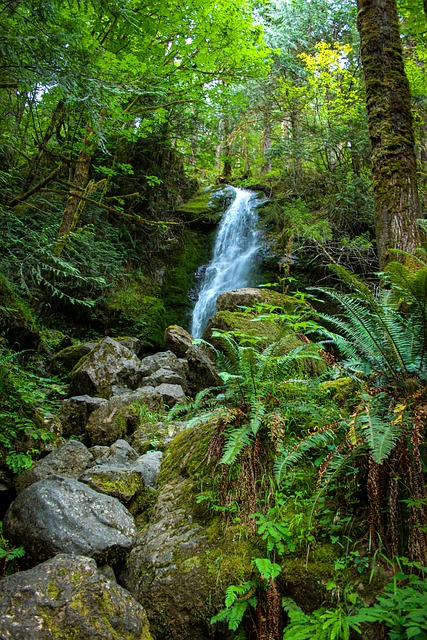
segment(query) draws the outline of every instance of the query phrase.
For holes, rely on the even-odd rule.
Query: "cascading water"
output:
[[[214,315],[217,296],[224,292],[249,286],[252,278],[255,259],[260,247],[260,235],[256,228],[258,218],[256,207],[259,202],[255,193],[246,190],[235,188],[235,198],[223,216],[218,231],[215,242],[212,260],[207,266],[199,295],[193,311],[191,333],[193,337],[197,338],[201,337],[209,319]]]

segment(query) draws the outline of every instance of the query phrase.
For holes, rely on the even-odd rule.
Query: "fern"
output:
[[[274,475],[277,483],[280,484],[283,480],[288,469],[293,466],[306,459],[306,455],[309,451],[319,449],[336,442],[337,436],[333,430],[326,430],[324,431],[311,434],[299,442],[296,448],[291,451],[283,451],[277,458],[274,465]]]
[[[374,400],[370,399],[361,411],[357,415],[355,422],[355,426],[362,434],[364,441],[368,444],[374,461],[380,464],[387,458],[396,445],[402,433],[404,423],[391,420],[390,415],[381,416],[380,413],[384,413],[384,407],[380,404],[384,402],[385,394],[379,394]]]
[[[221,463],[230,465],[235,462],[242,450],[251,443],[251,430],[249,425],[245,425],[239,428],[231,427],[226,431],[225,438],[225,442],[223,455],[221,459]]]

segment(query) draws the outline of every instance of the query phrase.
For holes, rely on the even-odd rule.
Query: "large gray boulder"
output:
[[[98,571],[94,560],[83,556],[60,554],[32,569],[9,576],[0,581],[0,638],[4,640],[152,640],[146,615],[142,606],[136,602],[128,592]]]
[[[72,373],[70,384],[70,391],[72,395],[89,395],[108,399],[113,395],[115,386],[124,387],[130,389],[135,389],[139,386],[142,376],[140,369],[140,360],[126,347],[111,338],[107,337],[94,349],[88,355],[78,367]]]
[[[91,414],[98,409],[109,404],[105,398],[92,397],[86,394],[80,396],[76,396],[63,400],[61,405],[60,416],[64,437],[77,436],[81,436],[85,434],[86,425]]]
[[[185,393],[183,388],[178,384],[173,384],[163,383],[155,387],[155,391],[162,397],[163,402],[167,405],[171,407],[180,402],[185,401]]]
[[[169,384],[175,384],[179,385],[184,388],[188,386],[185,377],[175,371],[170,369],[160,368],[147,377],[143,378],[143,384],[147,385],[151,385],[155,387],[159,385],[164,383]]]
[[[16,489],[20,492],[32,484],[41,480],[51,475],[57,474],[77,479],[93,462],[94,458],[91,452],[81,442],[71,440],[52,452],[40,461],[31,469],[24,472],[18,476],[15,482]]]
[[[45,560],[59,553],[74,553],[94,557],[97,561],[114,563],[124,556],[135,544],[136,534],[133,518],[124,506],[116,499],[97,492],[86,485],[73,479],[57,475],[53,475],[33,484],[27,488],[15,499],[7,513],[4,522],[4,532],[6,537],[17,544],[23,545],[31,558],[37,562]]]

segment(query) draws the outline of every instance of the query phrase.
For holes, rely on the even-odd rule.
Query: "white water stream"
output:
[[[199,295],[193,311],[191,333],[194,338],[200,338],[209,320],[215,314],[217,297],[224,292],[249,286],[252,278],[256,256],[260,247],[260,235],[256,228],[258,217],[256,210],[257,203],[257,195],[253,192],[235,188],[235,198],[223,215],[216,237],[212,258],[206,269]]]

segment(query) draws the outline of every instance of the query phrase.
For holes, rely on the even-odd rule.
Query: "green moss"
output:
[[[326,392],[333,400],[339,404],[344,405],[347,400],[354,389],[354,383],[352,379],[348,377],[344,377],[336,380],[326,381],[320,384],[320,390]]]
[[[50,581],[46,588],[46,592],[49,596],[51,598],[56,601],[61,594],[62,590],[55,581]]]
[[[80,343],[66,347],[52,357],[52,365],[57,373],[67,374],[78,367],[88,355],[88,350],[84,343]]]
[[[162,464],[160,476],[160,484],[161,486],[173,480],[178,476],[192,476],[203,473],[202,464],[206,456],[210,442],[216,428],[216,421],[211,421],[210,423],[189,429],[185,429],[178,434],[169,445],[166,451]]]
[[[178,324],[185,327],[188,323],[189,315],[193,303],[189,297],[188,293],[195,284],[197,268],[209,261],[213,238],[211,234],[203,234],[187,229],[180,234],[179,241],[170,247],[169,254],[166,258],[167,265],[161,294],[165,304],[167,325]]]
[[[211,337],[212,330],[228,331],[232,331],[237,334],[243,334],[260,339],[257,343],[260,348],[264,348],[269,344],[276,342],[283,337],[285,331],[283,324],[280,320],[264,320],[257,322],[251,322],[255,316],[241,311],[232,311],[225,310],[216,313],[211,320],[210,325],[210,329],[207,334],[206,339],[211,342],[214,342]]]
[[[109,495],[118,499],[125,503],[131,500],[143,487],[143,482],[138,471],[124,473],[123,475],[119,470],[114,478],[113,472],[99,472],[91,474],[88,484],[97,491]]]
[[[224,209],[226,207],[231,196],[229,187],[218,187],[216,188],[209,188],[186,203],[176,209],[188,220],[194,222],[202,222],[206,224],[217,224]]]

